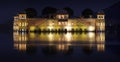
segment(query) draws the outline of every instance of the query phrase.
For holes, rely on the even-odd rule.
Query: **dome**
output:
[[[68,14],[68,12],[67,11],[62,9],[63,10],[59,10],[55,13],[60,14]]]
[[[96,14],[101,15],[105,15],[104,12],[99,12]]]

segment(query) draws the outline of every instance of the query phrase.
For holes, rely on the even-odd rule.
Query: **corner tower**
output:
[[[97,15],[96,27],[96,31],[105,31],[105,14],[103,12],[99,12]]]
[[[65,20],[69,18],[69,15],[67,11],[65,10],[58,10],[56,14],[56,18],[60,20]]]
[[[19,13],[18,17],[19,15],[19,19],[26,19],[27,17],[28,16],[24,13]]]
[[[28,22],[27,21],[27,15],[24,13],[21,13],[17,14],[17,16],[14,16],[13,29],[15,31],[26,31],[27,29]]]
[[[97,15],[97,19],[105,19],[105,14],[103,12],[99,12]]]

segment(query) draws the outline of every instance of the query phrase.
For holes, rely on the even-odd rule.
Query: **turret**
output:
[[[19,13],[19,19],[26,19],[27,17],[28,16],[24,13]]]
[[[97,15],[96,28],[97,31],[105,31],[105,14],[103,12],[99,12]]]
[[[27,23],[28,24],[26,20],[27,18],[26,14],[24,13],[19,13],[18,16],[14,16],[13,29],[15,31],[26,31],[27,27]]]
[[[99,12],[97,15],[97,19],[105,19],[105,14],[102,12],[103,13]]]
[[[14,16],[14,21],[18,21],[19,20],[19,16],[15,15],[17,16]]]
[[[15,17],[14,15],[13,27],[14,32],[15,31],[19,30],[18,24],[19,16],[17,14]]]
[[[56,18],[59,19],[68,19],[69,17],[69,15],[67,11],[63,10],[58,10],[56,14]]]

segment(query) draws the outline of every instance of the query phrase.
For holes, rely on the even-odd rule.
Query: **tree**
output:
[[[90,18],[88,17],[93,16],[93,11],[91,9],[87,8],[88,9],[83,10],[82,15],[84,18]]]
[[[28,8],[26,9],[25,10],[25,11],[27,15],[28,18],[33,18],[37,16],[37,11],[33,8]]]
[[[64,7],[66,8],[62,8],[67,11],[69,15],[69,17],[72,17],[74,13],[74,12],[71,8],[67,7]]]
[[[45,7],[42,11],[42,16],[44,16],[46,18],[54,18],[54,14],[56,13],[57,9],[52,7]]]

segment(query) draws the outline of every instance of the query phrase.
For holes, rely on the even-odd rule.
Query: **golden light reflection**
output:
[[[19,50],[22,51],[26,51],[26,44],[19,44],[18,47]]]
[[[80,46],[82,48],[86,45],[88,45],[86,46],[92,49],[95,49],[100,52],[103,51],[101,52],[105,51],[105,33],[97,33],[91,32],[83,33],[85,32],[81,33],[69,33],[71,32],[63,33],[38,33],[40,34],[36,33],[27,33],[29,34],[22,32],[23,33],[15,32],[13,34],[14,44],[14,48],[21,51],[26,51],[27,47],[27,44],[32,44],[29,42],[34,42],[35,45],[37,43],[35,43],[36,41],[39,45],[40,42],[40,45],[55,45],[59,51],[69,50],[68,49],[70,48],[67,46]]]
[[[32,33],[30,33],[30,38],[34,39],[35,37],[35,33],[30,32]]]
[[[72,39],[72,33],[67,33],[66,35],[65,33],[65,37],[66,41],[70,42]]]
[[[97,33],[96,36],[96,42],[99,43],[104,43],[105,41],[105,33]]]
[[[105,50],[105,45],[103,44],[98,44],[97,47],[97,51],[102,52]]]
[[[26,43],[28,40],[27,34],[24,32],[19,32],[21,33],[17,32],[14,32],[13,34],[14,44],[14,48],[19,50],[22,51],[26,51]]]
[[[68,45],[63,45],[65,44],[61,45],[63,44],[59,44],[57,47],[59,51],[69,50],[68,49]]]
[[[88,35],[89,41],[92,41],[90,42],[95,41],[95,33],[93,32],[89,32]]]
[[[48,38],[50,42],[54,40],[54,35],[51,33],[49,33],[48,36]]]
[[[95,33],[93,32],[89,32],[88,34],[89,38],[91,38],[95,37]]]

